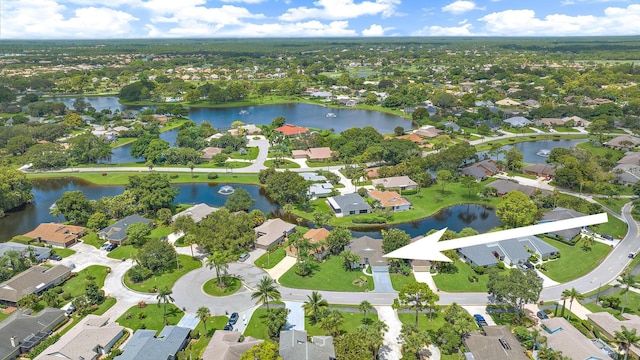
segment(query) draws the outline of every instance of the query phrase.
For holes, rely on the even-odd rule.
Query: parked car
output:
[[[474,314],[473,316],[475,319],[479,327],[483,327],[488,325],[485,319],[482,315],[478,314]]]
[[[633,259],[634,258],[636,257],[637,253],[638,252],[633,252],[629,253],[628,257]]]
[[[69,305],[69,306],[66,310],[66,314],[67,316],[71,316],[76,310],[75,306],[71,305]]]
[[[113,243],[110,243],[106,248],[105,246],[105,250],[108,252],[109,252],[113,250],[118,247],[118,245]]]
[[[237,312],[233,312],[235,313],[232,313],[229,319],[228,323],[231,325],[235,325],[237,322],[239,318],[239,314]]]
[[[224,328],[224,330],[232,331],[233,330],[233,326],[229,324],[227,324]]]
[[[601,237],[608,240],[614,240],[614,237],[612,235],[606,234],[602,234]]]
[[[538,318],[541,319],[549,319],[549,316],[543,311],[538,311],[537,314]]]
[[[51,256],[50,254],[50,258],[51,260],[60,261],[62,260],[62,257],[61,256],[56,254],[52,254]]]
[[[249,258],[250,257],[249,253],[244,253],[242,254],[241,254],[238,261],[243,262]]]

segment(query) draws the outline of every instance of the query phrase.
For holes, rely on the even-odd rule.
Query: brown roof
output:
[[[57,265],[52,268],[48,268],[40,265],[36,265],[28,269],[6,281],[0,284],[0,300],[11,302],[16,302],[25,295],[39,292],[51,286],[52,284],[57,283],[71,272],[71,269],[62,265]]]
[[[202,150],[204,152],[203,155],[200,156],[201,159],[205,159],[210,160],[214,156],[221,153],[223,149],[222,148],[214,147],[207,147]]]
[[[308,156],[310,160],[322,160],[331,158],[331,149],[328,147],[321,147],[319,148],[310,148],[308,151]]]
[[[379,167],[372,167],[374,168],[370,168],[366,169],[368,178],[371,179],[377,178],[379,177],[378,170],[381,168]]]
[[[274,219],[270,219],[258,227],[254,228],[255,233],[259,236],[256,240],[256,244],[265,247],[271,246],[275,243],[280,239],[286,236],[285,233],[288,234],[295,230],[295,225],[286,222],[278,218]]]
[[[640,165],[640,152],[633,152],[626,154],[624,157],[617,161],[617,164],[627,164]]]
[[[330,234],[330,233],[327,229],[323,228],[319,228],[317,229],[311,229],[304,234],[303,238],[310,240],[310,243],[315,243],[320,241],[324,241]]]
[[[77,240],[79,234],[83,234],[85,231],[85,227],[60,224],[56,223],[42,223],[35,229],[23,235],[35,239],[40,239],[43,241],[60,243],[61,244],[65,244],[73,240]]]
[[[545,175],[555,175],[555,169],[551,165],[544,163],[537,163],[539,164],[535,164],[529,165],[523,168],[524,171],[539,174],[544,176]]]
[[[411,202],[405,199],[395,191],[389,191],[369,190],[368,194],[372,198],[379,201],[383,207],[401,206],[406,205],[411,205]]]
[[[406,139],[412,141],[416,143],[421,144],[425,142],[425,140],[419,136],[413,133],[411,134],[399,136],[396,138],[401,139]]]
[[[203,360],[239,360],[244,353],[254,346],[260,344],[264,340],[255,339],[249,336],[245,337],[243,342],[239,342],[242,333],[236,331],[216,330],[202,356]]]
[[[633,147],[639,144],[640,144],[640,139],[634,136],[628,135],[621,135],[605,143],[605,145],[607,145],[613,147],[628,147],[625,145],[620,143],[626,142],[630,142],[632,145],[629,147]]]
[[[419,129],[413,132],[415,134],[422,137],[433,138],[437,136],[443,132],[444,131],[434,128],[430,128],[426,129]]]
[[[295,135],[299,134],[306,133],[309,131],[307,128],[297,126],[293,124],[285,124],[285,125],[274,129],[273,131],[279,132],[287,136]]]

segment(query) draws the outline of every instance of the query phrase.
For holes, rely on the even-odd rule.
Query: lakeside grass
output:
[[[373,278],[366,276],[367,280],[367,285],[361,287],[353,284],[352,282],[361,276],[365,276],[361,271],[357,270],[349,271],[345,270],[342,263],[342,259],[338,256],[333,256],[321,263],[317,263],[313,261],[309,261],[307,265],[311,270],[311,274],[305,277],[299,276],[295,272],[297,266],[294,266],[279,278],[279,283],[284,286],[293,288],[318,290],[335,291],[362,292],[371,291],[374,287]]]
[[[490,149],[493,144],[498,144],[502,146],[509,145],[517,143],[526,142],[545,140],[577,139],[588,139],[590,135],[586,134],[538,134],[534,135],[528,134],[523,136],[516,136],[508,138],[487,138],[487,140],[479,144],[475,145],[477,151],[485,151]]]
[[[101,172],[53,173],[28,173],[27,176],[30,179],[71,178],[76,178],[84,180],[97,185],[105,185],[118,186],[128,184],[129,177],[135,175],[141,175],[147,172],[130,171],[116,172],[110,172],[104,177]],[[216,173],[219,177],[215,179],[208,179],[206,174],[200,173],[197,178],[192,178],[190,173],[184,173],[174,173],[178,177],[169,179],[173,184],[190,183],[210,183],[214,184],[219,183],[251,184],[258,185],[259,183],[257,174],[239,173]]]

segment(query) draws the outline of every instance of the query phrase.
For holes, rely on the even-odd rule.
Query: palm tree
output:
[[[49,289],[42,294],[42,299],[49,307],[53,307],[57,306],[59,301],[57,295],[57,294],[53,289]]]
[[[197,317],[203,322],[205,337],[208,333],[206,323],[206,322],[211,314],[210,309],[204,306],[200,306],[202,307],[199,307],[196,313]]]
[[[628,353],[631,346],[636,346],[640,345],[640,336],[637,335],[637,329],[628,330],[625,326],[622,326],[622,331],[614,331],[615,342],[618,343],[625,353],[624,360],[628,359]]]
[[[572,305],[574,300],[578,300],[579,301],[584,299],[584,295],[579,292],[574,288],[572,288],[567,290],[563,291],[563,296],[564,296],[566,291],[566,293],[567,299],[568,297],[570,301],[570,305],[569,322],[571,319],[571,315]]]
[[[228,258],[225,253],[218,252],[214,252],[213,255],[209,256],[205,264],[211,269],[215,269],[217,280],[218,278],[218,287],[221,288],[224,286],[224,277],[226,276],[229,265],[228,264]]]
[[[261,303],[267,306],[267,312],[269,309],[269,300],[280,301],[281,295],[273,279],[265,275],[260,281],[257,286],[257,290],[251,294],[251,299],[253,300],[258,299],[257,303]]]
[[[163,315],[163,317],[165,325],[167,324],[167,318],[166,314],[167,310],[167,303],[175,301],[171,295],[172,294],[172,290],[167,287],[163,287],[165,288],[160,289],[157,296],[158,301],[158,305],[159,307],[162,302],[164,304]]]
[[[566,300],[569,296],[569,291],[570,290],[566,289],[561,293],[561,299],[563,300],[562,307],[561,317],[565,317],[564,316],[566,305]]]
[[[532,352],[534,351],[536,347],[536,343],[546,344],[546,340],[547,340],[545,336],[541,336],[540,330],[536,328],[532,328],[531,331],[532,348]]]
[[[364,315],[364,322],[366,323],[368,319],[367,318],[367,313],[373,310],[373,306],[366,300],[363,300],[359,305],[359,309]]]
[[[623,292],[625,292],[625,296],[622,307],[621,311],[621,315],[624,313],[629,291],[631,287],[636,288],[640,287],[640,282],[637,281],[635,277],[631,273],[627,273],[626,275],[621,276],[618,280],[618,285],[616,286],[620,286],[624,287]]]
[[[191,171],[191,176],[193,179],[193,172],[195,165],[192,161],[189,161],[187,165],[187,167],[189,167]]]
[[[195,235],[190,233],[185,235],[183,240],[185,244],[189,245],[191,251],[192,257],[193,258],[194,258],[193,245],[196,244],[197,240],[197,239]]]
[[[326,316],[321,320],[320,324],[320,328],[324,330],[329,332],[332,336],[337,337],[340,333],[340,327],[344,322],[344,318],[342,314],[339,310],[333,310],[328,312]]]
[[[562,351],[556,351],[551,348],[544,346],[546,347],[544,347],[538,351],[538,360],[563,360],[566,358],[562,355]]]
[[[383,344],[384,340],[384,335],[388,330],[388,326],[383,322],[378,320],[374,320],[371,324],[362,325],[358,327],[358,331],[366,340],[364,343],[368,345],[372,355],[372,359],[377,359],[378,351]]]
[[[307,296],[308,300],[303,304],[303,308],[307,314],[305,315],[313,316],[314,324],[318,322],[318,315],[323,314],[326,310],[328,308],[328,304],[327,300],[323,299],[321,294],[316,291],[313,291],[312,294]]]

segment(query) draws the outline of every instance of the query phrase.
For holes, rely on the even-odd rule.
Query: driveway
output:
[[[387,293],[396,291],[393,288],[388,270],[388,267],[384,266],[371,266],[372,271],[374,284],[374,292],[383,292]]]
[[[266,272],[276,281],[285,273],[292,267],[296,264],[296,258],[291,256],[285,256],[280,262],[270,269],[265,269]]]
[[[479,314],[483,316],[489,326],[494,326],[496,325],[495,321],[494,321],[486,310],[486,306],[462,306],[470,315]]]
[[[257,158],[253,162],[250,166],[238,170],[244,172],[257,172],[266,168],[264,163],[267,159],[268,152],[269,146],[269,141],[264,138],[264,136],[249,136],[247,137],[249,140],[247,146],[250,147],[257,147],[259,151]],[[253,140],[257,137],[260,140]]]
[[[375,308],[377,312],[379,320],[386,324],[388,326],[388,330],[384,335],[383,344],[379,352],[379,359],[384,360],[400,360],[402,356],[401,352],[400,335],[402,324],[399,319],[395,310],[390,306],[376,306]]]
[[[305,316],[303,306],[304,303],[300,302],[295,302],[285,301],[285,307],[290,310],[287,319],[287,324],[286,329],[288,330],[292,329],[293,330],[305,330]]]

